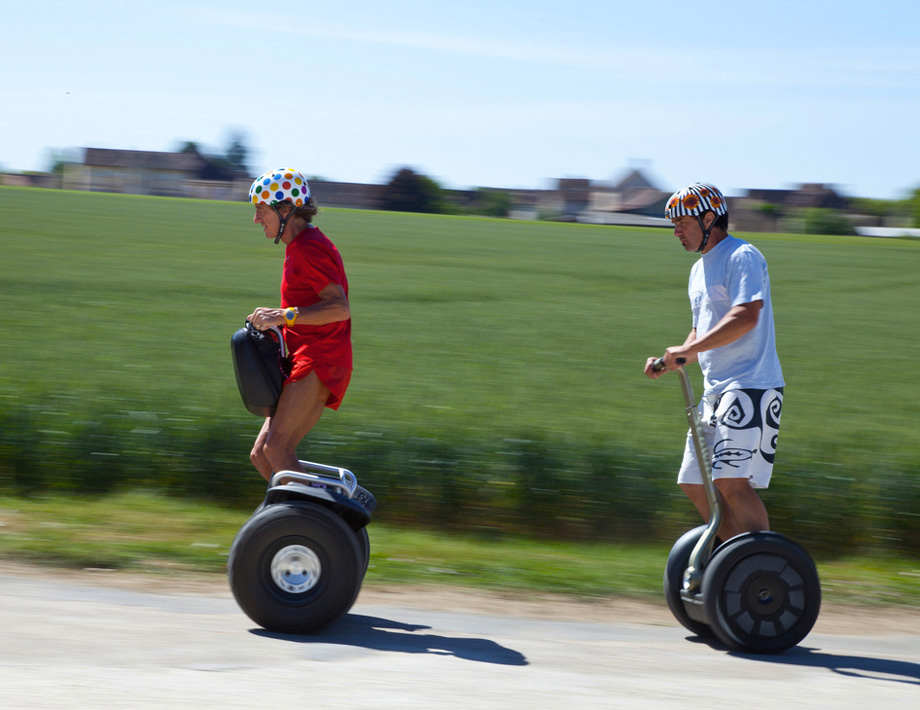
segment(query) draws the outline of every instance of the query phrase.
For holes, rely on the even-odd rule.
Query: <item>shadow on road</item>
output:
[[[778,664],[825,668],[845,676],[901,683],[920,686],[920,663],[852,655],[839,655],[822,652],[818,649],[797,647],[782,654],[771,656],[745,656],[758,660]]]
[[[864,656],[844,655],[823,652],[818,649],[799,646],[779,654],[771,655],[732,653],[717,639],[688,636],[687,641],[710,646],[714,650],[728,652],[736,656],[768,663],[828,669],[836,673],[850,677],[901,683],[920,686],[920,664],[911,662]]]
[[[383,651],[407,653],[425,653],[454,656],[466,660],[504,665],[523,666],[529,663],[524,655],[488,639],[459,637],[455,638],[431,634],[421,634],[415,633],[432,627],[421,625],[414,625],[376,617],[349,614],[331,628],[319,634],[311,635],[298,635],[269,632],[262,629],[253,629],[251,633],[270,638],[308,644],[317,643],[344,645]]]

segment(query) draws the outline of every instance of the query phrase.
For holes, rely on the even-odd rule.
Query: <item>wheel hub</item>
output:
[[[316,585],[321,577],[322,567],[319,558],[313,550],[303,545],[290,545],[280,549],[273,557],[270,568],[272,581],[281,589],[289,593],[298,594],[308,591]]]
[[[776,613],[785,605],[785,593],[783,587],[775,577],[766,576],[753,580],[748,590],[748,596],[749,602],[748,607],[751,612],[760,616],[769,616]]]

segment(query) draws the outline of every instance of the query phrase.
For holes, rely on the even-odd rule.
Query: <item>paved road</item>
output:
[[[0,709],[41,708],[398,708],[525,708],[529,710],[575,708],[768,708],[916,708],[920,692],[920,628],[887,629],[873,635],[812,633],[800,648],[777,657],[741,657],[693,640],[668,617],[629,613],[597,621],[564,619],[558,608],[547,607],[544,615],[499,613],[479,604],[476,611],[439,610],[433,605],[410,606],[405,595],[362,594],[349,617],[319,637],[282,636],[259,630],[240,612],[227,592],[165,594],[0,572]]]

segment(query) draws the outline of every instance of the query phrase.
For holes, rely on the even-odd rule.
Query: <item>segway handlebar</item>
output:
[[[261,331],[254,326],[248,319],[246,322],[246,329],[251,332],[260,333],[267,331],[271,331],[275,333],[281,352],[281,358],[288,358],[288,352],[283,333],[280,327],[276,326],[271,326],[265,329],[265,331]]]
[[[659,372],[663,370],[665,366],[664,358],[660,357],[653,363],[652,367],[652,371]],[[676,362],[678,365],[682,366],[687,363],[685,358],[677,358]]]
[[[698,541],[691,553],[684,576],[683,585],[685,590],[694,591],[699,588],[702,578],[702,571],[711,554],[722,519],[721,504],[711,476],[712,458],[703,431],[703,427],[693,393],[689,375],[683,367],[686,363],[686,358],[677,358],[675,363],[679,366],[676,371],[680,377],[686,407],[685,411],[689,427],[690,435],[701,476],[706,499],[711,513],[708,527]],[[653,363],[652,368],[653,372],[661,372],[666,367],[662,356]]]

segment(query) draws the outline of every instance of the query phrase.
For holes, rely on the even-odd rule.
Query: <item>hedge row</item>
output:
[[[449,441],[422,435],[407,436],[382,430],[344,436],[310,436],[303,457],[350,468],[379,500],[377,519],[403,525],[496,536],[509,534],[572,540],[671,541],[685,528],[698,522],[690,505],[673,481],[679,452],[639,453],[602,442],[593,445],[529,436],[480,441]],[[0,415],[0,489],[26,496],[50,494],[103,495],[125,488],[144,488],[250,510],[261,499],[265,485],[248,461],[248,451],[257,428],[252,420],[226,419],[209,422],[187,419],[152,423],[129,413],[49,420],[38,408]],[[783,451],[772,486],[764,495],[773,526],[818,552],[831,555],[873,550],[920,555],[920,485],[914,466],[889,464],[874,471],[849,471],[840,452],[810,453]]]

